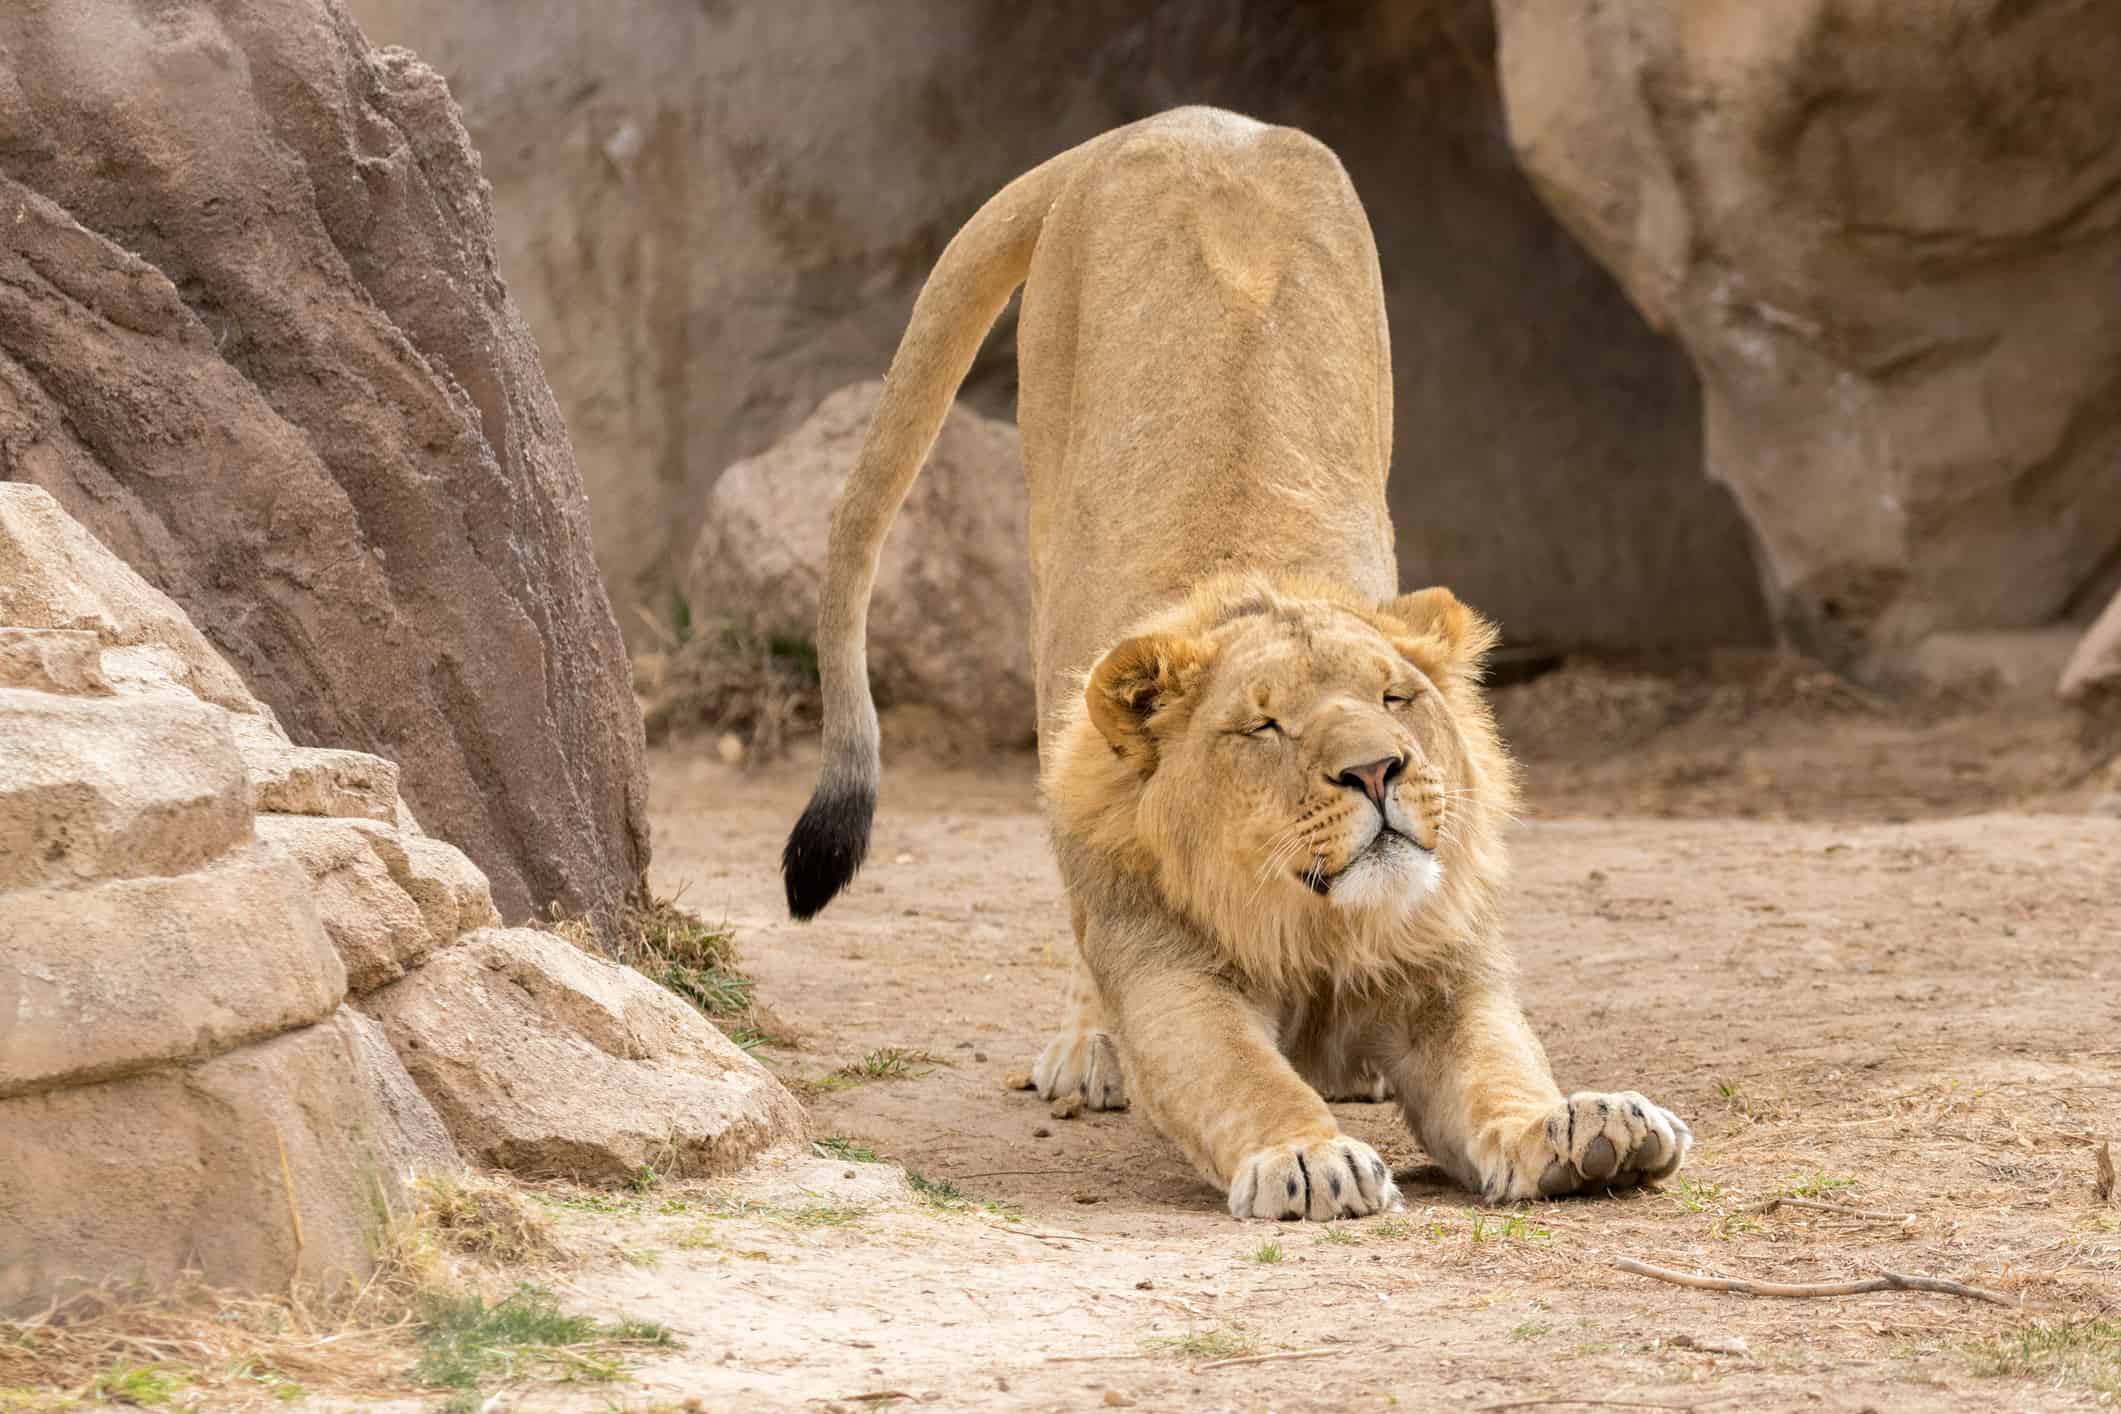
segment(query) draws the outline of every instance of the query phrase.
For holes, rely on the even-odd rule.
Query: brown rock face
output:
[[[361,1006],[380,1020],[408,1072],[437,1109],[459,1148],[474,1159],[529,1176],[562,1176],[590,1183],[624,1182],[648,1164],[665,1173],[716,1173],[737,1167],[765,1148],[799,1140],[805,1131],[800,1107],[773,1077],[690,1007],[635,971],[585,955],[550,932],[495,928],[472,934],[404,979],[365,998]]]
[[[1035,693],[1030,651],[1029,581],[1025,545],[1028,504],[1018,436],[1012,425],[985,418],[961,406],[952,410],[883,550],[869,612],[870,675],[881,703],[921,703],[943,709],[992,747],[1025,747],[1035,736]],[[724,619],[761,632],[789,632],[807,639],[814,630],[831,514],[881,396],[882,381],[858,383],[831,395],[792,436],[768,451],[731,467],[716,485],[686,583],[696,631],[715,632]],[[763,611],[772,621],[752,622]]]
[[[1397,439],[1393,507],[1406,583],[1450,583],[1519,638],[1621,646],[1765,641],[1767,629],[1744,527],[1726,490],[1700,476],[1700,402],[1683,354],[1647,330],[1613,283],[1538,203],[1505,139],[1487,0],[1295,6],[1276,0],[1089,0],[1053,6],[1010,0],[641,0],[596,7],[569,0],[349,0],[371,37],[409,46],[448,75],[495,188],[502,270],[541,344],[594,505],[598,554],[627,632],[640,629],[636,608],[666,617],[722,470],[787,438],[834,389],[883,373],[920,284],[950,235],[990,195],[1029,167],[1102,130],[1181,103],[1210,102],[1311,131],[1340,153],[1370,213],[1380,247],[1396,353]],[[987,416],[1013,412],[1014,343],[1007,315],[965,394]]]
[[[1554,210],[1622,280],[1647,317],[1685,343],[1703,379],[1709,470],[1737,492],[1755,531],[1776,616],[1797,644],[1843,667],[1886,681],[1905,675],[1911,649],[1936,632],[2023,627],[2093,612],[2111,588],[2121,532],[2121,318],[2109,293],[2121,287],[2121,10],[2089,2],[2028,6],[2009,0],[1824,0],[1803,4],[1667,0],[1613,7],[1583,0],[1499,0],[1503,86],[1517,152]]]
[[[503,909],[519,919],[555,900],[609,919],[638,885],[647,852],[640,731],[617,628],[594,566],[579,472],[526,331],[493,268],[494,232],[478,165],[440,78],[405,53],[372,51],[336,0],[183,0],[146,11],[127,0],[22,0],[0,13],[0,477],[36,483],[186,610],[301,741],[367,750],[402,765],[416,811],[486,869]],[[61,574],[17,588],[14,567],[0,562],[0,603],[35,596],[52,609],[42,617],[0,612],[8,623],[87,628]],[[199,693],[218,702],[241,692],[225,665]],[[191,663],[203,641],[187,626],[170,644]]]

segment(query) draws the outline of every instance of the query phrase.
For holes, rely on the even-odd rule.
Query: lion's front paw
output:
[[[1308,1145],[1284,1144],[1257,1151],[1239,1165],[1229,1191],[1229,1209],[1235,1217],[1244,1218],[1325,1220],[1362,1216],[1403,1206],[1387,1165],[1371,1146],[1345,1136]]]
[[[1071,1029],[1051,1040],[1032,1069],[1035,1092],[1045,1101],[1080,1093],[1087,1108],[1094,1110],[1119,1110],[1127,1106],[1122,1068],[1115,1042],[1107,1032]]]
[[[1616,1189],[1664,1180],[1680,1168],[1693,1142],[1690,1129],[1680,1118],[1635,1092],[1573,1094],[1527,1136],[1510,1171],[1489,1183],[1491,1202],[1535,1196],[1553,1197],[1590,1189]]]

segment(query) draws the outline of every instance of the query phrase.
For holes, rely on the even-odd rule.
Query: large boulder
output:
[[[690,1008],[637,973],[574,951],[552,934],[489,931],[499,920],[485,876],[454,847],[425,833],[397,795],[397,768],[363,753],[294,745],[172,603],[72,523],[43,489],[0,482],[0,564],[21,571],[1,592],[0,639],[0,1067],[0,1315],[110,1276],[158,1282],[194,1265],[216,1284],[261,1289],[358,1279],[372,1267],[378,1218],[401,1205],[408,1173],[463,1166],[453,1128],[479,1153],[522,1164],[528,1151],[486,1137],[524,1132],[521,1085],[576,1113],[551,1122],[619,1157],[576,1166],[582,1174],[623,1179],[642,1163],[721,1169],[801,1132],[801,1113],[788,1092]],[[396,1017],[408,1051],[393,1050],[393,1029],[345,1005],[349,999]],[[494,956],[533,958],[484,991]],[[670,1158],[649,1136],[675,1136]]]
[[[0,1315],[27,1311],[82,1284],[113,1278],[157,1284],[189,1270],[222,1287],[284,1292],[292,1282],[334,1291],[372,1270],[382,1212],[403,1203],[391,1148],[352,1024],[339,1015],[196,1063],[162,1067],[121,1079],[0,1099]]]
[[[1212,102],[1311,130],[1339,152],[1373,218],[1396,347],[1394,512],[1405,581],[1450,583],[1521,638],[1608,646],[1765,641],[1766,624],[1744,527],[1726,489],[1700,476],[1699,395],[1683,354],[1647,330],[1613,282],[1540,205],[1504,137],[1488,0],[1305,6],[1201,0],[1024,5],[1020,0],[640,0],[590,7],[573,0],[348,0],[371,37],[411,47],[448,76],[495,189],[500,266],[538,339],[579,456],[594,512],[598,554],[627,631],[646,644],[644,618],[667,619],[719,475],[792,433],[834,389],[885,370],[919,286],[951,234],[989,196],[1036,163],[1104,129],[1183,102]],[[1013,316],[1006,315],[967,384],[966,401],[991,417],[1013,410]]]
[[[548,931],[496,928],[473,934],[401,981],[368,996],[362,1006],[379,1020],[414,1081],[434,1104],[459,1149],[473,1159],[524,1175],[621,1184],[649,1167],[666,1174],[710,1175],[742,1165],[767,1148],[800,1141],[805,1130],[801,1108],[775,1078],[684,1002],[632,969],[590,956]]]
[[[347,977],[298,862],[259,838],[253,814],[258,793],[237,738],[248,731],[301,754],[172,603],[81,531],[39,487],[0,483],[0,871],[0,1243],[0,1312],[43,1301],[72,1283],[116,1276],[162,1280],[193,1264],[218,1284],[274,1289],[294,1280],[328,1285],[369,1271],[377,1205],[399,1199],[393,1131],[379,1102],[384,1077],[355,1050],[341,1007]]]
[[[1016,430],[960,406],[954,407],[883,548],[869,611],[868,652],[872,682],[882,703],[936,708],[992,747],[1026,746],[1036,734],[1025,517],[1028,501]],[[774,448],[731,467],[715,487],[686,582],[696,633],[739,631],[810,638],[816,624],[831,514],[882,394],[882,381],[868,381],[835,392],[801,427]]]
[[[641,735],[621,639],[594,563],[581,478],[530,338],[494,267],[495,233],[480,168],[440,77],[406,53],[371,49],[338,0],[182,0],[145,9],[129,0],[0,5],[0,479],[35,482],[180,605],[301,742],[362,750],[404,766],[412,806],[484,867],[503,911],[520,919],[558,903],[611,924],[639,886],[648,851]],[[249,695],[224,663],[194,686],[209,702]],[[61,560],[33,588],[73,620]],[[196,667],[199,632],[146,624]],[[12,593],[13,568],[0,564],[0,595]]]
[[[1515,148],[1549,205],[1624,284],[1649,321],[1683,342],[1703,380],[1709,472],[1734,489],[1756,533],[1769,600],[1790,639],[1834,665],[1886,683],[1910,677],[1914,652],[1932,635],[2036,626],[2100,601],[2121,545],[2121,315],[2108,293],[2121,287],[2121,83],[2121,9],[2084,4],[2031,6],[2012,0],[1826,0],[1764,4],[1749,0],[1498,0],[1504,93]]]

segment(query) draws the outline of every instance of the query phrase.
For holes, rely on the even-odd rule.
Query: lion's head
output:
[[[1514,804],[1514,773],[1477,684],[1496,631],[1445,589],[1428,589],[1373,607],[1328,584],[1235,575],[1210,582],[1179,608],[1109,650],[1086,677],[1081,719],[1071,726],[1049,782],[1064,833],[1129,871],[1149,875],[1172,906],[1222,941],[1248,970],[1265,976],[1322,970],[1350,980],[1483,930],[1502,868],[1501,828]]]

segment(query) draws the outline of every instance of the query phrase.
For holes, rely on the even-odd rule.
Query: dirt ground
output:
[[[558,1229],[565,1261],[491,1274],[498,1290],[528,1274],[580,1315],[662,1322],[677,1344],[629,1354],[629,1370],[580,1361],[470,1395],[415,1394],[394,1347],[299,1397],[304,1410],[413,1410],[1332,1409],[2067,1410],[2121,1402],[2121,1204],[2096,1195],[2097,1146],[2121,1132],[2121,836],[2113,739],[2049,705],[1883,704],[1786,662],[1725,660],[1675,674],[1577,665],[1496,694],[1529,786],[1507,916],[1527,1005],[1565,1088],[1638,1088],[1687,1117],[1699,1141],[1685,1172],[1662,1190],[1486,1210],[1439,1180],[1388,1105],[1338,1105],[1343,1123],[1395,1162],[1405,1213],[1333,1225],[1237,1223],[1173,1151],[1130,1114],[1061,1118],[1004,1079],[1027,1068],[1060,1017],[1072,941],[1027,758],[953,768],[888,757],[869,867],[816,923],[787,921],[776,867],[783,836],[810,792],[815,752],[754,771],[725,763],[712,740],[681,740],[651,755],[657,886],[733,930],[777,1038],[757,1053],[808,1100],[819,1151],[718,1183],[666,1178],[619,1193],[500,1185]],[[1900,1291],[1794,1300],[1692,1289],[1617,1270],[1619,1258],[1752,1281],[1838,1282],[1892,1271],[1959,1280],[2020,1305]],[[231,1409],[228,1383],[179,1404]]]
[[[869,1164],[830,1165],[754,1204],[647,1198],[583,1221],[637,1255],[575,1274],[570,1289],[595,1308],[668,1322],[685,1347],[643,1366],[617,1407],[862,1408],[904,1400],[947,1409],[1303,1409],[1579,1407],[1878,1410],[2098,1407],[2121,1390],[2121,1326],[2084,1323],[2121,1316],[2121,1209],[2094,1198],[2095,1143],[2121,1130],[2121,821],[2083,813],[2097,786],[2075,725],[2048,712],[1892,713],[1784,684],[1634,689],[1571,671],[1502,694],[1513,739],[1535,741],[1510,919],[1527,1004],[1565,1087],[1639,1088],[1689,1118],[1700,1142],[1681,1180],[1661,1191],[1486,1212],[1439,1181],[1388,1106],[1338,1106],[1344,1124],[1398,1163],[1408,1212],[1339,1226],[1241,1224],[1144,1125],[1126,1114],[1059,1119],[1003,1078],[1027,1067],[1059,1015],[1071,941],[1026,759],[974,771],[888,764],[870,864],[847,895],[810,926],[786,920],[774,864],[812,780],[805,759],[750,773],[718,762],[708,742],[662,748],[653,764],[657,882],[736,928],[762,997],[797,1041],[760,1054],[800,1085],[890,1046],[922,1054],[899,1075],[808,1091],[817,1134],[864,1147],[978,1201],[940,1207],[885,1194]],[[1625,1256],[1692,1271],[1798,1283],[1902,1272],[1950,1277],[2024,1299],[2027,1313],[1943,1295],[1888,1293],[1793,1301],[1684,1289],[1615,1270]],[[1748,1209],[1786,1192],[1863,1210]]]

